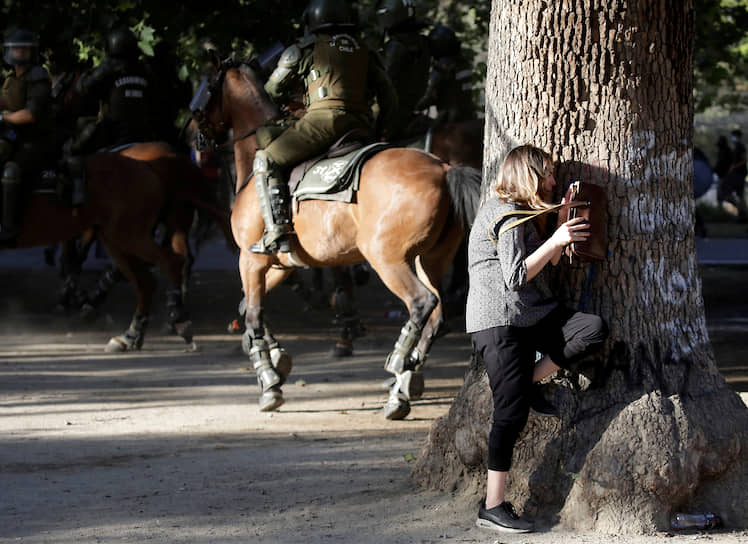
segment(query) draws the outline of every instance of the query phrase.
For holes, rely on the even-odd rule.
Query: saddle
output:
[[[289,177],[289,187],[295,202],[306,200],[321,200],[347,202],[353,202],[355,193],[358,189],[361,169],[365,161],[375,154],[392,145],[385,143],[377,143],[366,145],[356,138],[355,134],[347,133],[324,154],[304,162],[294,168]]]

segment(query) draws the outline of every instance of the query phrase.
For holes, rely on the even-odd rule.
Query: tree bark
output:
[[[571,306],[603,316],[611,333],[602,357],[579,368],[578,373],[554,378],[562,418],[549,420],[532,417],[516,447],[508,487],[508,499],[550,524],[558,522],[574,529],[621,533],[639,533],[665,529],[674,510],[715,511],[730,527],[748,526],[748,410],[717,370],[707,333],[695,251],[692,149],[693,105],[692,95],[694,15],[692,1],[660,0],[504,0],[493,2],[489,42],[484,170],[484,195],[488,193],[506,153],[516,145],[528,142],[552,152],[557,161],[559,185],[573,178],[604,185],[608,193],[608,260],[598,265],[562,265],[559,275],[564,300]],[[444,489],[464,488],[483,493],[492,405],[485,370],[472,362],[461,391],[447,415],[435,423],[413,477],[424,485]]]

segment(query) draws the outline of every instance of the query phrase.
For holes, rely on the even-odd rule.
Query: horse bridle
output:
[[[216,131],[213,125],[208,119],[206,109],[214,95],[218,102],[218,116],[220,120],[218,127],[219,133],[226,133],[227,127],[223,120],[222,93],[223,83],[226,71],[231,68],[237,68],[241,69],[245,66],[249,68],[247,64],[236,61],[231,57],[221,62],[215,77],[211,78],[204,75],[189,105],[191,116],[197,123],[198,131],[195,141],[195,146],[198,151],[215,150],[231,146],[255,134],[259,127],[252,128],[226,142],[218,143]]]

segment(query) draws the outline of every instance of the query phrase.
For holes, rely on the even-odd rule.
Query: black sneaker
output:
[[[485,509],[485,502],[480,504],[476,526],[483,528],[490,529],[502,532],[515,533],[526,533],[534,531],[534,524],[522,518],[517,515],[511,503],[505,501],[499,505],[490,509]]]
[[[530,412],[535,415],[541,417],[559,417],[559,412],[556,406],[547,400],[543,394],[543,387],[539,384],[535,383],[532,387],[530,403]]]

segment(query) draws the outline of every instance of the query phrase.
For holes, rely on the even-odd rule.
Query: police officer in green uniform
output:
[[[421,32],[426,24],[416,19],[416,6],[414,0],[380,0],[376,9],[377,24],[385,31],[385,41],[382,52],[383,63],[396,91],[398,99],[398,106],[392,138],[396,139],[408,137],[412,131],[410,125],[414,119],[417,102],[425,95],[430,69],[430,56],[428,38]]]
[[[271,254],[277,251],[290,252],[289,238],[292,233],[289,189],[285,179],[288,169],[309,158],[322,153],[347,132],[357,129],[366,131],[371,137],[387,135],[397,99],[391,84],[376,54],[368,49],[363,41],[353,35],[356,25],[356,15],[347,0],[312,0],[303,14],[307,34],[283,52],[277,66],[264,87],[274,100],[284,100],[295,89],[295,85],[301,78],[305,86],[306,113],[286,128],[264,127],[257,131],[258,149],[253,165],[255,182],[265,226],[262,238],[249,249],[256,253]],[[375,128],[371,110],[372,90],[376,95],[380,109]]]
[[[22,213],[23,184],[41,171],[50,161],[53,156],[54,136],[49,110],[51,83],[47,70],[37,64],[38,42],[33,32],[22,28],[9,33],[3,44],[3,61],[14,69],[6,78],[0,94],[0,121],[3,125],[0,146],[0,159],[4,164],[2,179],[2,228],[0,238],[5,240],[15,237],[20,233],[22,222]]]
[[[434,105],[437,109],[437,124],[460,122],[477,118],[472,95],[472,68],[470,64],[461,53],[461,45],[459,40],[452,29],[443,25],[437,25],[428,34],[429,46],[433,59],[431,70],[426,90],[422,98],[417,104],[416,109],[424,109]]]

